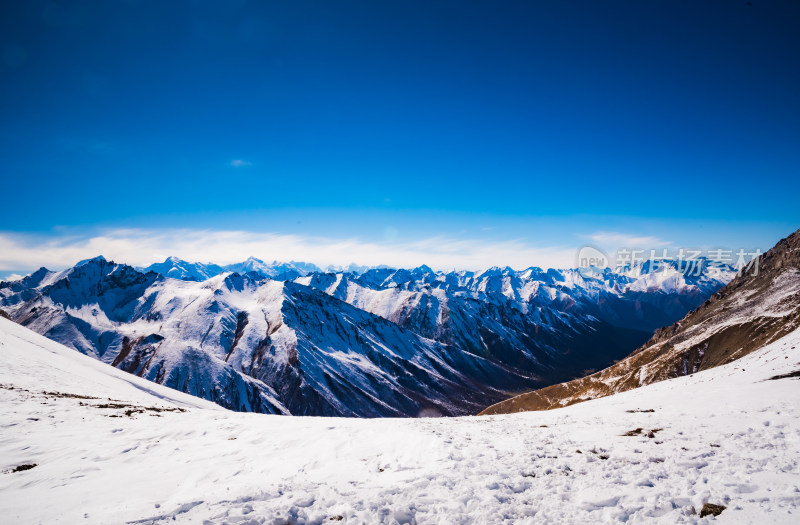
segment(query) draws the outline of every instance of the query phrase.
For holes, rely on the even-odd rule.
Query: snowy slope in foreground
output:
[[[4,390],[10,387],[15,389],[103,398],[140,404],[147,403],[155,406],[180,409],[197,408],[220,411],[225,411],[214,403],[151,382],[115,368],[66,347],[0,316],[0,383]]]
[[[626,521],[630,523],[796,523],[800,505],[800,386],[797,379],[766,379],[800,369],[800,330],[729,365],[559,410],[487,417],[370,420],[272,416],[230,412],[127,375],[57,345],[0,318],[0,429],[0,516],[13,523],[170,523],[317,523],[379,523],[589,523]],[[126,416],[124,408],[99,408],[108,401],[44,395],[43,391],[110,397],[146,407],[181,406],[186,412],[145,410]],[[695,515],[706,501],[728,506],[718,518]],[[37,467],[19,472],[8,472],[16,466],[36,463]],[[622,434],[641,427],[642,432],[631,437]],[[652,439],[645,434],[659,428]]]

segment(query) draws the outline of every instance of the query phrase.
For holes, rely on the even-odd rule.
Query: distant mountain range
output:
[[[175,257],[141,270],[98,257],[56,273],[43,268],[18,281],[0,283],[0,306],[12,319],[52,339],[129,372],[236,410],[292,414],[343,416],[415,416],[420,413],[469,414],[517,393],[575,378],[624,357],[650,337],[657,328],[671,324],[699,306],[736,275],[731,268],[706,262],[697,276],[682,273],[675,262],[603,270],[597,268],[560,270],[494,268],[481,272],[436,272],[426,266],[410,269],[355,267],[326,272],[306,262],[266,263],[254,258],[228,266],[185,262]]]
[[[183,280],[203,281],[225,272],[235,272],[241,274],[254,273],[259,276],[279,280],[290,280],[313,273],[323,272],[321,268],[311,263],[299,262],[294,261],[286,262],[275,261],[268,263],[254,257],[250,257],[245,261],[222,266],[211,263],[188,262],[175,257],[169,257],[163,262],[136,269],[143,272],[153,271],[167,277]],[[359,274],[376,267],[363,266],[353,263],[345,266],[337,266],[329,265],[324,271],[331,272],[343,272]]]

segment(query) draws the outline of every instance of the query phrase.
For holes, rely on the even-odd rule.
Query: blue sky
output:
[[[788,1],[358,2],[38,2],[0,3],[0,181],[5,196],[0,211],[0,272],[26,271],[35,265],[64,266],[89,250],[105,250],[107,256],[154,260],[170,250],[211,261],[227,259],[237,239],[264,259],[309,259],[319,263],[370,262],[384,254],[389,265],[409,265],[426,258],[425,246],[462,246],[447,257],[429,247],[439,266],[562,265],[567,253],[588,242],[610,249],[634,240],[654,245],[766,248],[800,226],[800,67],[800,4]],[[201,234],[222,236],[232,244],[186,247],[178,241]],[[302,243],[269,243],[278,239],[302,239]]]

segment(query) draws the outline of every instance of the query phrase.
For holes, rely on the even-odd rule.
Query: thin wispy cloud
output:
[[[408,241],[367,241],[356,238],[326,238],[289,234],[193,229],[116,229],[85,236],[50,236],[14,233],[0,233],[0,271],[30,271],[42,266],[54,269],[69,267],[80,260],[100,255],[116,261],[138,266],[145,266],[174,255],[186,260],[224,264],[240,261],[252,256],[267,260],[300,260],[325,266],[329,264],[342,265],[354,262],[366,265],[387,265],[397,267],[412,267],[425,264],[437,269],[461,269],[478,270],[493,266],[509,266],[520,269],[532,266],[551,267],[572,267],[575,254],[575,247],[533,246],[522,240],[513,240],[492,242],[439,236]]]
[[[252,162],[247,161],[242,159],[236,159],[231,161],[230,165],[237,168],[241,167],[245,167],[252,166]]]
[[[672,241],[665,240],[655,236],[650,236],[636,235],[617,232],[597,232],[586,237],[593,242],[605,248],[661,248],[670,246]]]

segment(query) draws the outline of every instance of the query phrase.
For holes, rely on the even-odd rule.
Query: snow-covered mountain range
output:
[[[201,263],[184,261],[176,257],[168,257],[163,263],[155,263],[146,267],[136,268],[142,272],[153,271],[167,277],[183,280],[202,281],[226,272],[235,272],[241,274],[253,273],[262,277],[280,280],[289,280],[315,272],[322,272],[320,268],[310,263],[296,262],[283,262],[275,261],[268,263],[254,257],[250,257],[246,261],[221,266],[213,263]]]
[[[235,272],[240,274],[253,273],[263,277],[278,280],[289,280],[315,273],[324,272],[361,274],[371,269],[378,268],[389,268],[385,266],[372,267],[352,263],[348,265],[329,265],[324,270],[312,263],[294,261],[284,262],[275,260],[270,263],[254,257],[249,258],[242,262],[225,265],[219,265],[212,263],[204,263],[190,262],[171,256],[161,263],[155,263],[145,267],[139,267],[135,269],[144,272],[153,271],[162,275],[176,279],[201,281],[226,272]]]
[[[705,265],[699,275],[683,274],[673,262],[652,267],[647,263],[633,268],[557,270],[494,268],[481,272],[436,272],[424,266],[413,269],[374,268],[356,272],[323,272],[306,263],[265,263],[254,258],[228,267],[187,263],[173,257],[145,272],[98,257],[56,273],[43,268],[19,281],[0,283],[0,307],[14,320],[54,340],[134,374],[236,410],[315,415],[382,416],[473,413],[512,394],[572,378],[622,358],[648,338],[656,328],[670,324],[704,302],[735,275],[729,267]]]

